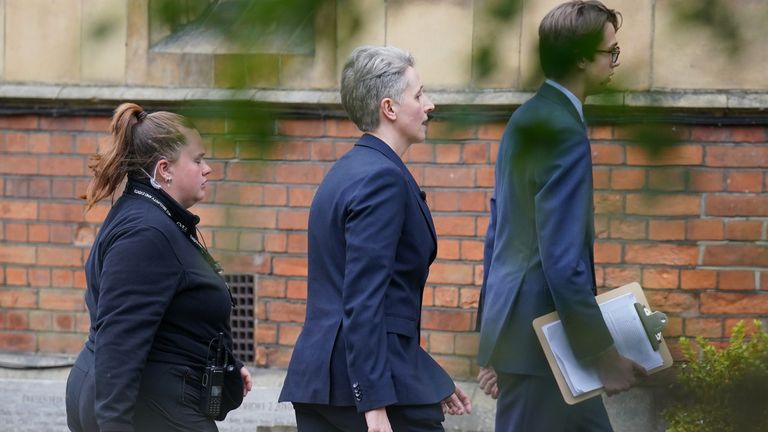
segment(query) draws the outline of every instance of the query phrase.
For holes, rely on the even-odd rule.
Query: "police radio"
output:
[[[227,356],[224,347],[224,340],[223,333],[219,333],[217,337],[211,340],[209,344],[209,349],[205,368],[201,380],[203,391],[201,397],[201,410],[203,414],[211,418],[215,418],[219,417],[221,410],[224,381],[224,375],[227,368]],[[210,358],[211,350],[211,346],[216,340],[216,351],[213,359]]]

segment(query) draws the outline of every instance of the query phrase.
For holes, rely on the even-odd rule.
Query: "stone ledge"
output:
[[[202,88],[175,88],[111,86],[42,85],[0,83],[0,99],[20,101],[77,102],[114,105],[118,101],[131,100],[159,103],[176,103],[184,101],[219,101],[230,100],[282,105],[311,105],[340,106],[340,98],[337,89],[327,90],[249,89],[237,90]],[[654,90],[656,91],[615,93],[589,98],[587,104],[598,106],[617,106],[631,108],[708,109],[764,110],[768,105],[768,92],[724,91]],[[504,90],[445,91],[436,90],[429,93],[437,106],[468,106],[499,107],[518,106],[532,96],[532,92]]]

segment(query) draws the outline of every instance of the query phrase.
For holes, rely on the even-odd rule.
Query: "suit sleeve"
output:
[[[483,260],[483,279],[478,304],[478,308],[475,331],[480,331],[481,329],[483,306],[483,302],[485,295],[489,270],[491,265],[495,241],[495,229],[497,221],[496,208],[495,189],[490,199],[490,216],[484,243]]]
[[[348,205],[345,223],[346,252],[345,275],[342,290],[344,314],[342,323],[345,341],[346,356],[350,380],[356,399],[357,411],[363,412],[397,403],[388,356],[386,329],[384,319],[384,297],[393,273],[396,252],[403,225],[408,187],[400,169],[393,167],[374,171],[361,181]]]
[[[593,211],[593,201],[591,185],[591,158],[588,141],[583,134],[568,134],[557,146],[554,154],[545,157],[539,180],[541,187],[535,197],[535,215],[539,246],[544,274],[557,310],[577,360],[585,360],[595,356],[611,347],[613,342],[593,294],[592,264],[589,260],[589,248],[593,247],[586,231]]]
[[[122,235],[114,241],[105,254],[99,280],[99,294],[96,313],[95,358],[95,407],[96,419],[101,431],[133,431],[133,414],[142,372],[156,332],[165,311],[174,295],[183,274],[179,265],[174,265],[173,250],[169,242],[162,233],[152,227],[145,227]]]

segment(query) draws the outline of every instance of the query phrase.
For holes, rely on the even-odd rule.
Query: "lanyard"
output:
[[[206,262],[210,265],[214,272],[222,278],[228,291],[232,306],[236,307],[236,302],[232,294],[229,286],[224,278],[224,273],[223,268],[210,254],[205,246],[200,243],[198,239],[194,236],[194,231],[189,228],[179,217],[176,217],[166,205],[152,193],[142,189],[133,182],[129,182],[126,188],[126,192],[134,196],[145,199],[157,206],[164,212],[187,237],[202,255]]]

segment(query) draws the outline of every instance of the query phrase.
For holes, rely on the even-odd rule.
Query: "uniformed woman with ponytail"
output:
[[[246,367],[231,356],[230,316],[232,297],[216,263],[208,253],[196,229],[199,218],[187,210],[205,197],[210,168],[204,159],[204,149],[200,135],[184,117],[168,112],[146,113],[138,104],[124,103],[115,110],[111,125],[113,145],[94,159],[94,176],[87,190],[87,209],[113,195],[127,177],[125,191],[115,202],[100,229],[85,266],[87,285],[85,299],[91,322],[88,339],[69,376],[66,395],[68,427],[73,431],[218,431],[214,420],[201,409],[200,400],[203,395],[202,375],[211,355],[211,344],[222,333],[224,351],[243,396],[251,387],[251,377]]]

